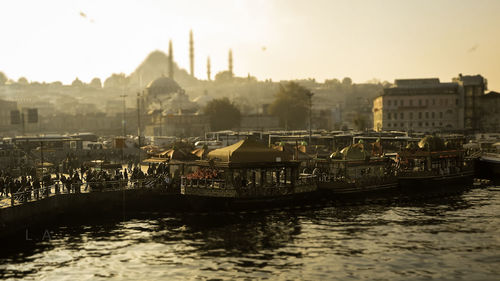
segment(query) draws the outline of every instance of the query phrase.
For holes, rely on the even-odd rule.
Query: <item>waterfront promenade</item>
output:
[[[8,196],[0,197],[0,208],[4,208],[11,207],[55,196],[62,194],[79,193],[88,193],[93,191],[92,186],[100,185],[102,186],[106,185],[105,191],[140,188],[147,188],[152,180],[131,180],[133,181],[124,180],[120,181],[87,182],[72,184],[70,188],[65,188],[63,184],[59,181],[49,186],[41,188],[37,190],[23,191],[14,193],[12,196]]]

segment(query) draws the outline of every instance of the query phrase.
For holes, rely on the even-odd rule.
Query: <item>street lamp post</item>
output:
[[[312,100],[312,96],[315,94],[309,91],[306,94],[309,99],[309,144],[308,142],[309,146],[311,144],[312,134]]]
[[[124,150],[126,142],[126,103],[125,99],[127,96],[128,95],[123,94],[119,96],[123,98],[123,118],[122,122],[123,136],[122,154],[122,164],[124,161]]]
[[[139,164],[141,161],[141,123],[140,112],[141,100],[141,95],[138,91],[137,96],[137,106],[138,130],[138,137],[139,155]]]

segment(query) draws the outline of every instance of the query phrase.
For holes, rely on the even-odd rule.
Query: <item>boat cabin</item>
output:
[[[472,163],[471,159],[467,159],[461,145],[455,146],[446,144],[440,139],[436,137],[428,136],[419,141],[418,147],[407,148],[399,152],[396,160],[398,163],[400,176],[404,176],[408,175],[415,176],[442,176],[454,174],[472,170]]]
[[[255,140],[245,139],[227,147],[210,151],[207,156],[208,160],[196,161],[195,165],[187,167],[186,175],[181,178],[181,193],[185,195],[212,197],[246,198],[273,197],[309,192],[316,190],[315,176],[311,175],[299,176],[299,162],[289,160],[291,156],[282,151],[274,150]]]

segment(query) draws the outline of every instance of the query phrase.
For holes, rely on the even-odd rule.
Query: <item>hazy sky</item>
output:
[[[0,4],[0,24],[2,28],[0,46],[0,70],[13,80],[23,76],[34,81],[61,81],[68,84],[77,77],[88,83],[94,76],[104,79],[114,72],[131,73],[150,52],[157,49],[167,52],[169,39],[173,39],[174,59],[182,68],[189,69],[188,45],[189,29],[193,29],[195,42],[195,75],[206,80],[206,57],[211,56],[212,74],[227,68],[227,49],[232,48],[236,75],[245,76],[249,73],[261,79],[271,78],[276,80],[313,77],[319,80],[349,76],[356,82],[364,82],[373,78],[392,81],[397,78],[439,77],[446,82],[459,73],[470,74],[481,74],[488,79],[490,90],[500,91],[500,1],[420,0],[353,1],[315,0],[259,0],[239,1],[235,0],[117,1],[34,1],[2,0]]]

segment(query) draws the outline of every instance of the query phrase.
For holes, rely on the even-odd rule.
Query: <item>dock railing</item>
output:
[[[275,196],[313,191],[317,189],[317,175],[303,174],[297,179],[293,185],[288,179],[285,183],[284,181],[269,183],[264,183],[264,185],[254,185],[250,180],[244,184],[239,184],[236,180],[234,184],[228,183],[223,179],[204,179],[206,178],[197,179],[182,177],[181,180],[181,194],[214,197],[239,197],[246,198],[252,197]]]
[[[157,190],[162,188],[163,186],[160,179],[156,178],[148,178],[144,179],[124,180],[100,181],[81,182],[70,184],[64,184],[59,181],[49,185],[36,189],[26,189],[12,193],[10,197],[10,205],[13,206],[44,199],[52,196],[56,196],[62,194],[71,194],[95,192],[112,191],[123,190],[142,189]]]

